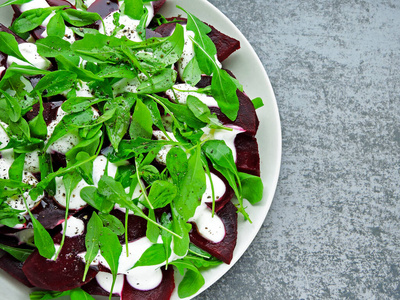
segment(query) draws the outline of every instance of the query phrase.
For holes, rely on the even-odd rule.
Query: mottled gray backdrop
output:
[[[252,44],[266,68],[275,91],[282,123],[283,151],[281,174],[273,204],[264,224],[255,241],[236,265],[219,281],[196,299],[400,299],[399,268],[400,223],[399,162],[400,136],[400,1],[391,0],[346,1],[240,0],[209,0],[232,20]]]

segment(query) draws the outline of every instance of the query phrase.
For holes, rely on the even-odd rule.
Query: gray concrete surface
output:
[[[281,173],[274,202],[262,228],[254,242],[239,262],[219,282],[195,299],[400,299],[399,272],[400,217],[399,166],[400,132],[399,126],[400,108],[400,1],[383,0],[353,1],[335,0],[331,1],[209,0],[232,20],[248,39],[260,57],[268,73],[275,91],[282,121],[283,149]]]

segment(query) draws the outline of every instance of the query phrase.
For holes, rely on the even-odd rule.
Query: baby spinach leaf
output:
[[[15,33],[20,34],[25,33],[34,29],[42,24],[43,22],[53,11],[62,9],[64,6],[53,6],[55,7],[38,8],[29,10],[22,13],[12,24],[11,28]]]
[[[262,200],[263,192],[263,184],[261,178],[257,176],[245,173],[239,172],[239,176],[241,183],[242,190],[242,194],[243,198],[247,199],[251,204],[253,204],[257,203]]]
[[[1,4],[0,3],[0,8],[10,5],[21,5],[25,3],[27,3],[33,0],[9,0],[5,2]]]
[[[167,181],[163,180],[156,180],[151,186],[151,188],[148,197],[154,209],[159,208],[165,207],[167,204],[171,203],[174,198],[176,197],[177,193],[177,187],[173,184]]]
[[[0,32],[0,51],[10,56],[16,57],[17,58],[23,61],[28,62],[23,56],[20,51],[18,47],[18,44],[15,38],[12,34],[5,32]]]
[[[37,84],[34,89],[31,93],[39,92],[40,93],[44,93],[46,97],[54,96],[59,94],[71,88],[73,85],[77,77],[76,73],[69,71],[59,70],[50,73],[44,76]]]
[[[198,271],[194,271],[190,269],[188,269],[178,287],[178,296],[181,298],[185,298],[190,296],[194,294],[203,286],[205,282],[204,278],[201,273],[197,270]]]
[[[142,162],[140,169],[140,177],[149,185],[151,185],[160,178],[160,173],[158,169],[154,166],[149,164],[150,165],[146,165],[142,166],[143,163]]]
[[[13,247],[1,244],[0,243],[0,248],[8,253],[18,260],[22,262],[26,260],[27,258],[34,250],[30,249],[20,248]]]
[[[179,206],[179,212],[186,221],[193,216],[196,209],[200,204],[202,202],[200,200],[205,190],[206,182],[205,172],[202,164],[200,152],[200,147],[197,147],[194,154],[191,155],[188,161],[188,167],[187,172],[180,183],[179,188],[179,193],[174,202],[177,208]]]
[[[29,124],[31,135],[38,138],[45,139],[47,134],[47,125],[44,119],[43,114],[44,109],[42,99],[40,95],[38,95],[39,101],[39,108],[38,115],[34,117],[30,122],[29,120]]]
[[[159,72],[155,74],[151,77],[144,81],[138,86],[137,90],[138,94],[146,94],[157,93],[165,91],[171,88],[175,83],[177,75],[176,71],[172,69],[164,69]]]
[[[101,213],[98,215],[101,220],[103,224],[103,226],[108,228],[115,233],[115,234],[120,235],[124,234],[124,226],[122,222],[116,217],[110,214],[101,212]]]
[[[23,172],[25,161],[25,153],[22,153],[17,156],[18,155],[14,154],[14,160],[8,171],[9,177],[11,180],[22,181],[23,176]]]
[[[17,122],[21,116],[21,107],[16,98],[15,97],[11,97],[9,94],[4,91],[0,89],[0,93],[5,97],[0,99],[1,102],[5,101],[5,110],[4,112],[12,122]]]
[[[87,231],[85,237],[85,245],[86,249],[85,260],[85,269],[82,281],[85,281],[86,276],[89,269],[90,265],[97,255],[99,251],[100,247],[99,242],[100,244],[100,237],[103,229],[103,225],[102,221],[96,213],[97,212],[93,212],[91,217],[87,225]]]
[[[117,235],[111,229],[104,227],[100,236],[99,240],[100,244],[100,248],[102,255],[107,262],[109,266],[113,276],[113,283],[112,281],[111,291],[113,290],[118,270],[119,260],[122,250],[122,245],[121,245]],[[112,294],[110,292],[110,300]]]
[[[180,186],[181,182],[185,176],[188,170],[188,162],[186,153],[179,147],[174,147],[170,149],[171,150],[167,153],[166,160],[166,166],[173,181],[176,185]]]
[[[137,99],[131,123],[129,130],[129,134],[131,139],[135,139],[139,137],[144,138],[151,138],[153,132],[152,127],[153,124],[151,114],[149,110],[145,104],[139,99]]]
[[[60,38],[64,37],[66,28],[64,21],[64,20],[61,15],[60,11],[58,11],[50,20],[47,25],[46,29],[48,36],[55,36]]]
[[[146,237],[153,243],[157,243],[158,238],[160,233],[159,227],[155,225],[156,219],[154,209],[151,209],[150,207],[149,211],[148,216],[154,222],[147,221]]]
[[[100,15],[97,13],[85,11],[74,9],[70,8],[72,9],[66,9],[61,11],[61,15],[65,21],[71,24],[71,25],[79,27],[88,25],[92,24],[96,21],[102,19]]]
[[[141,0],[125,0],[124,3],[124,13],[131,18],[136,20],[140,20],[144,12],[143,1]]]
[[[140,258],[136,263],[133,268],[141,266],[146,266],[157,265],[162,263],[166,261],[166,258],[163,244],[154,244],[151,246],[144,252]]]

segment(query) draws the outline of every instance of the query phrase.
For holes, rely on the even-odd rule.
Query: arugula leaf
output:
[[[94,74],[90,71],[83,68],[78,67],[72,62],[71,61],[69,57],[68,58],[62,55],[57,55],[55,58],[57,62],[57,64],[60,70],[65,70],[70,71],[76,74],[78,79],[80,79],[84,81],[90,81],[94,80],[103,81],[103,78],[99,77],[98,75]]]
[[[60,12],[59,10],[55,15],[51,18],[46,27],[46,29],[48,36],[55,36],[60,38],[64,37],[66,28],[64,21]]]
[[[242,194],[243,198],[247,199],[251,204],[255,204],[262,200],[263,192],[263,184],[261,178],[257,176],[245,173],[239,172],[239,177],[241,184],[242,190]]]
[[[5,2],[1,4],[0,3],[0,8],[10,5],[21,5],[29,2],[33,0],[9,0]]]
[[[101,213],[98,215],[101,220],[103,224],[103,226],[108,228],[115,233],[115,234],[120,235],[124,234],[124,226],[122,222],[116,217],[110,214],[101,212]]]
[[[151,186],[151,188],[148,197],[154,209],[159,208],[165,207],[165,206],[173,201],[177,195],[177,187],[173,184],[167,181],[163,180],[156,180]]]
[[[41,256],[42,256],[46,258],[51,259],[55,253],[55,248],[54,243],[50,235],[43,226],[32,214],[28,208],[28,212],[31,218],[31,221],[33,225],[34,231],[34,242]],[[25,206],[28,207],[26,203],[26,199],[24,199],[25,203]]]
[[[18,260],[22,262],[26,260],[27,258],[34,250],[30,249],[20,248],[13,247],[1,244],[0,243],[0,248],[8,253]]]
[[[206,183],[205,171],[204,171],[201,159],[201,151],[199,145],[192,156],[191,155],[188,161],[188,167],[187,172],[180,183],[179,188],[179,192],[178,196],[174,201],[175,205],[180,208],[179,212],[186,221],[193,216],[196,209],[200,204],[202,195],[205,191]]]
[[[175,83],[177,75],[176,71],[172,69],[163,69],[148,79],[144,81],[138,86],[137,91],[138,94],[146,94],[157,93],[161,92],[166,91],[171,88]]]
[[[122,245],[121,245],[117,235],[111,229],[104,227],[101,234],[99,239],[100,245],[100,249],[103,256],[107,262],[109,266],[113,276],[113,280],[112,285],[110,290],[113,291],[118,270],[119,258],[122,252]],[[110,296],[111,300],[112,293],[111,291]]]
[[[23,171],[25,160],[25,153],[18,154],[20,155],[14,157],[14,160],[8,171],[9,175],[9,177],[11,180],[22,181],[23,175]]]
[[[29,122],[30,131],[32,136],[42,139],[45,139],[47,135],[47,125],[44,119],[43,112],[44,110],[43,103],[42,99],[40,95],[38,95],[39,101],[39,108],[38,115],[36,116],[31,120]]]
[[[89,269],[90,265],[97,255],[99,251],[100,247],[100,238],[103,229],[103,225],[102,221],[96,213],[97,212],[93,212],[91,217],[87,225],[87,230],[85,238],[85,245],[86,249],[85,260],[85,269],[82,281],[85,281],[87,273]]]
[[[251,100],[256,110],[257,109],[263,107],[264,105],[262,98],[258,97],[255,98]]]
[[[80,195],[83,200],[91,206],[96,209],[103,213],[108,213],[112,210],[114,206],[114,202],[109,200],[104,196],[98,193],[98,189],[96,187],[92,186],[88,186],[83,188],[80,192]]]
[[[152,127],[153,124],[151,114],[149,110],[145,104],[139,99],[137,99],[135,109],[132,118],[131,124],[129,130],[129,135],[133,140],[139,137],[144,138],[151,138],[153,132]]]
[[[177,147],[174,147],[170,149],[171,150],[167,153],[166,160],[166,166],[173,181],[176,185],[180,186],[180,185],[188,170],[188,162],[186,153],[181,148]]]
[[[64,20],[74,26],[80,27],[92,24],[98,20],[102,20],[101,16],[98,13],[85,11],[70,8],[60,11],[61,15]]]
[[[27,32],[32,30],[41,25],[46,18],[54,11],[59,10],[66,6],[52,6],[54,7],[38,8],[29,10],[22,13],[12,24],[11,29],[13,31],[19,35]]]
[[[0,89],[0,93],[3,94],[4,98],[1,98],[0,101],[5,101],[5,107],[6,109],[4,113],[6,114],[10,121],[15,122],[17,122],[21,116],[21,107],[16,98],[12,97],[7,93],[4,91]]]
[[[35,92],[41,93],[45,92],[45,96],[48,97],[57,95],[72,87],[77,77],[76,73],[70,71],[58,70],[45,75],[37,84],[34,89],[31,93],[37,93]]]
[[[190,296],[194,294],[204,285],[205,281],[202,275],[196,267],[188,260],[183,259],[181,260],[176,260],[169,263],[176,266],[181,275],[185,274],[183,278],[178,287],[178,296],[181,298],[185,298]],[[184,273],[184,269],[187,271]]]
[[[124,3],[124,13],[131,18],[136,20],[140,20],[144,12],[143,1],[141,0],[125,0]]]
[[[163,244],[153,244],[153,245],[146,249],[145,251],[140,258],[135,264],[133,268],[141,266],[146,266],[157,265],[162,263],[166,261],[166,258]]]
[[[0,32],[0,51],[10,56],[12,56],[29,63],[21,53],[18,47],[18,44],[15,38],[12,34],[5,32]]]

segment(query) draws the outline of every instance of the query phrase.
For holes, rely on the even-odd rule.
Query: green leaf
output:
[[[118,147],[120,142],[127,132],[131,120],[130,115],[130,110],[136,98],[126,98],[120,97],[111,102],[107,102],[104,108],[107,109],[115,108],[115,113],[112,118],[105,122],[107,132],[110,142],[114,149],[118,149]]]
[[[45,139],[47,135],[47,125],[45,120],[44,119],[43,113],[44,109],[42,99],[40,95],[39,96],[39,108],[38,115],[36,116],[31,120],[30,120],[28,124],[29,124],[31,135],[38,138]]]
[[[203,277],[199,271],[194,271],[190,269],[188,269],[178,287],[178,296],[181,298],[185,298],[195,294],[205,283],[204,277]]]
[[[112,285],[110,290],[112,291],[114,287],[115,282],[118,270],[119,258],[121,254],[122,250],[122,245],[121,245],[117,235],[107,227],[104,227],[101,235],[99,240],[100,242],[100,248],[102,255],[107,262],[109,266],[113,276],[113,280]]]
[[[188,170],[188,162],[186,153],[179,147],[174,147],[172,148],[171,148],[167,155],[166,160],[166,166],[173,181],[173,182],[179,186],[185,177]]]
[[[26,260],[27,258],[33,251],[32,249],[17,248],[1,244],[0,243],[0,248],[8,253],[18,260],[22,262]]]
[[[100,15],[97,13],[72,9],[73,8],[69,9],[66,9],[61,11],[61,15],[65,21],[71,24],[71,25],[79,27],[88,25],[92,24],[96,21],[102,19]]]
[[[72,98],[68,98],[65,102],[64,101],[61,107],[65,112],[70,113],[74,113],[81,112],[86,110],[93,105],[102,102],[106,101],[106,99],[95,99],[92,97],[70,97]]]
[[[81,151],[76,156],[76,161],[86,161],[87,162],[83,164],[77,169],[79,173],[85,181],[87,183],[90,185],[93,185],[93,180],[92,176],[93,170],[93,163],[90,161],[87,161],[89,158],[91,157],[90,156],[87,152]]]
[[[173,184],[167,181],[161,180],[156,180],[151,186],[151,188],[148,197],[153,206],[154,209],[159,208],[165,207],[167,204],[171,203],[174,198],[176,197],[177,193],[177,187]]]
[[[124,3],[124,13],[131,18],[136,20],[140,20],[144,12],[143,1],[141,0],[125,0]]]
[[[258,97],[255,98],[251,100],[256,110],[257,109],[263,107],[264,105],[262,98]]]
[[[202,72],[197,61],[196,57],[193,57],[186,66],[183,72],[182,77],[183,81],[188,83],[193,86],[195,86],[201,79]]]
[[[40,255],[46,258],[51,259],[55,253],[55,250],[54,243],[50,235],[39,221],[35,219],[31,213],[30,212],[31,217],[31,221],[33,225],[34,231],[34,241],[35,245],[38,249]]]
[[[176,24],[175,29],[171,36],[167,37],[162,40],[162,44],[154,49],[154,57],[155,57],[166,66],[171,65],[178,61],[182,55],[185,42],[184,37],[184,30],[181,24]]]
[[[152,125],[153,125],[151,113],[145,104],[139,99],[137,99],[135,109],[132,118],[131,124],[129,130],[129,134],[131,139],[135,139],[139,137],[144,138],[151,138],[153,132]]]
[[[4,91],[0,89],[0,93],[3,94],[4,98],[1,98],[0,101],[5,101],[5,105],[6,109],[5,112],[10,120],[10,121],[15,122],[17,122],[21,116],[21,107],[16,98],[12,97],[7,93]]]
[[[124,234],[124,226],[122,222],[116,217],[110,214],[106,213],[99,213],[99,217],[103,223],[103,226],[108,228],[115,233],[115,234],[120,235]]]
[[[11,180],[22,181],[23,176],[23,172],[25,160],[25,153],[23,153],[16,156],[15,155],[14,160],[8,171],[9,175],[9,177]]]
[[[233,82],[232,77],[224,70],[220,69],[213,75],[211,85],[212,91],[212,95],[216,100],[220,109],[229,119],[233,121],[236,119],[239,108],[239,102],[238,97],[236,93],[236,84]]]
[[[112,210],[114,206],[114,202],[109,200],[105,197],[101,195],[97,192],[97,188],[93,186],[88,186],[83,188],[80,192],[80,195],[83,200],[91,206],[96,209],[103,213],[108,213]]]
[[[9,0],[5,2],[1,4],[0,3],[0,8],[10,5],[21,5],[29,2],[33,0]]]
[[[90,265],[97,255],[99,251],[100,247],[100,237],[102,233],[103,227],[102,221],[96,213],[97,212],[93,212],[91,217],[87,225],[87,231],[85,237],[85,245],[86,249],[85,260],[85,268],[84,275],[82,281],[85,281],[86,276],[89,269]]]
[[[12,24],[11,29],[18,34],[25,33],[32,30],[41,25],[46,18],[53,12],[51,11],[59,10],[63,8],[63,6],[58,6],[54,7],[39,8],[33,9],[23,12]]]
[[[241,183],[242,190],[242,194],[243,198],[247,199],[251,204],[253,204],[257,203],[262,200],[263,194],[263,184],[261,178],[257,176],[245,173],[239,172],[239,176]]]
[[[64,20],[61,15],[60,11],[59,11],[52,17],[48,23],[46,29],[48,36],[55,36],[61,38],[63,38],[65,34],[66,27],[64,21]]]
[[[179,212],[183,217],[186,221],[193,216],[196,209],[201,203],[201,198],[204,192],[205,192],[206,182],[205,172],[203,168],[200,152],[200,147],[197,147],[196,152],[192,155],[190,157],[188,161],[188,170],[181,182],[179,186],[179,193],[178,197],[174,201],[175,205],[179,208]]]
[[[88,70],[81,68],[77,66],[67,57],[62,55],[59,55],[55,57],[58,66],[60,70],[63,70],[70,71],[76,74],[78,79],[85,81],[90,81],[94,80],[103,81],[103,78],[102,78]]]
[[[70,290],[70,294],[71,300],[96,300],[92,296],[85,291],[79,288],[75,288],[77,289]]]
[[[5,32],[0,32],[0,51],[10,56],[16,57],[17,58],[23,61],[28,62],[23,56],[20,51],[18,47],[18,44],[15,38],[12,34]]]
[[[168,68],[169,69],[164,69],[159,72],[155,74],[151,77],[144,81],[138,86],[137,91],[138,94],[146,94],[157,93],[166,91],[171,88],[175,83],[177,75],[176,71],[172,69]]]
[[[174,253],[179,256],[183,256],[186,255],[189,248],[189,244],[190,240],[189,237],[189,233],[192,227],[191,223],[187,223],[187,219],[181,216],[179,212],[178,213],[179,208],[178,208],[171,202],[172,223],[172,227],[174,232],[178,234],[182,238],[173,237],[173,245]]]
[[[163,244],[153,244],[153,245],[146,249],[146,251],[144,252],[140,258],[136,263],[133,268],[141,266],[146,266],[157,265],[162,263],[166,261],[166,258]]]
[[[77,74],[73,72],[61,70],[59,70],[50,73],[44,76],[37,84],[32,92],[33,93],[39,92],[40,93],[44,93],[46,97],[54,96],[59,94],[71,88],[73,85],[77,77]]]
[[[153,222],[147,221],[146,237],[153,243],[157,243],[158,238],[160,234],[160,230],[159,230],[158,226],[155,225],[156,219],[154,209],[149,208],[151,209],[149,209],[148,217],[153,220]]]

